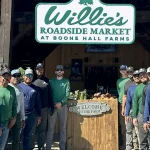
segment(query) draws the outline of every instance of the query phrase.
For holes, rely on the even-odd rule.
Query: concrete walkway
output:
[[[52,150],[60,150],[59,147],[59,141],[58,143],[59,139],[59,135],[54,135],[54,141],[52,145]],[[8,139],[7,144],[5,148],[5,150],[11,150],[12,141],[11,138],[11,134]],[[34,150],[38,150],[37,146],[37,142],[35,140],[35,146]]]

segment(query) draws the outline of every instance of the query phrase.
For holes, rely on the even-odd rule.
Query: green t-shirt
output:
[[[128,76],[127,78],[119,78],[117,81],[117,89],[119,97],[118,99],[119,103],[122,103],[122,99],[124,94],[124,89],[125,83],[129,80]]]
[[[11,118],[16,116],[17,114],[17,103],[16,94],[14,88],[8,85],[6,88],[0,87],[0,123],[8,123]]]
[[[53,99],[54,103],[55,104],[59,102],[63,103],[61,104],[64,105],[66,104],[69,97],[70,91],[70,84],[68,79],[64,78],[60,80],[56,79],[58,78],[53,78],[55,79],[50,80],[50,82],[52,94]]]
[[[143,107],[142,102],[143,90],[146,85],[147,84],[140,83],[142,84],[137,85],[134,93],[134,97],[133,101],[132,110],[133,118],[137,118],[139,112],[142,113],[142,105]]]

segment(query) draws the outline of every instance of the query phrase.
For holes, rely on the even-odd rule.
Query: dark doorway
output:
[[[85,68],[85,88],[88,90],[94,90],[92,91],[97,92],[97,86],[103,86],[104,88],[104,93],[106,92],[110,92],[110,90],[114,89],[115,91],[116,87],[116,82],[118,78],[118,67],[108,66],[110,67],[90,67],[90,66]]]

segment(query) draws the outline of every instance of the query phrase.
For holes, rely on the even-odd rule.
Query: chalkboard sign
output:
[[[89,45],[85,45],[85,51],[88,52],[115,52],[116,50],[116,45],[104,44],[87,44]]]

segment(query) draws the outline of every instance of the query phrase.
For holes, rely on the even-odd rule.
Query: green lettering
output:
[[[83,37],[83,40],[87,40],[87,38],[85,37]]]
[[[106,28],[106,34],[111,34],[110,31],[110,29],[108,28]]]
[[[103,10],[103,8],[101,7],[97,7],[90,15],[89,20],[90,18],[89,24],[92,25],[96,25],[97,23],[98,22],[93,23],[93,21],[94,21],[102,14]],[[95,16],[95,14],[96,14],[96,15]]]
[[[78,36],[77,37],[76,35],[75,40],[78,40]]]
[[[73,37],[70,37],[70,40],[73,40]]]
[[[92,38],[90,36],[88,40],[92,40]]]
[[[107,13],[103,13],[103,7],[98,7],[92,11],[92,8],[90,7],[86,7],[81,10],[78,15],[76,12],[72,12],[71,10],[67,10],[62,16],[60,19],[59,15],[60,15],[61,12],[57,12],[55,16],[51,17],[54,12],[57,8],[57,6],[52,6],[47,12],[44,19],[46,25],[53,23],[56,25],[58,25],[63,24],[66,20],[69,26],[70,25],[76,25],[74,24],[84,25],[88,24],[93,25],[105,25],[110,26],[114,25],[117,26],[121,26],[127,23],[128,21],[127,19],[125,22],[123,17],[120,17],[120,13],[116,13],[116,16],[114,17],[107,17]],[[44,28],[41,28],[41,32],[44,33],[46,33],[45,32]],[[127,33],[129,32],[127,29]],[[58,18],[59,16],[59,19]]]
[[[104,24],[108,25],[109,26],[113,25],[114,24],[110,22],[114,21],[114,18],[113,17],[109,17],[105,19]]]
[[[71,10],[67,10],[61,19],[57,21],[57,19],[60,14],[60,12],[58,12],[51,20],[50,17],[51,15],[57,7],[58,6],[52,6],[48,11],[46,14],[45,19],[45,24],[47,24],[47,25],[52,23],[53,21],[55,25],[60,25],[61,24],[67,19],[71,12]]]
[[[53,33],[53,28],[48,28],[47,31],[50,35],[51,34]]]
[[[118,29],[113,28],[112,30],[112,34],[118,35],[117,29],[118,31]]]
[[[100,34],[105,34],[103,29],[100,29],[99,35]]]
[[[59,34],[59,31],[57,27],[54,32],[54,34]]]
[[[124,41],[124,37],[120,37],[120,41]]]
[[[83,34],[87,34],[87,28],[83,28]]]
[[[48,41],[49,36],[45,36]]]
[[[124,29],[120,29],[120,35],[124,35]]]
[[[129,31],[132,29],[125,29],[126,31],[126,35],[129,35]]]
[[[78,21],[74,22],[72,22],[74,18],[75,17],[71,17],[68,21],[68,24],[71,25],[78,24],[83,25],[87,24],[87,22],[85,23],[80,23],[84,20],[85,20],[90,13],[91,11],[91,7],[86,7],[80,11],[80,14],[79,12],[77,19],[78,17]]]
[[[44,36],[43,37],[42,35],[41,40],[44,40]]]
[[[118,41],[118,37],[115,37],[115,41]]]
[[[40,28],[40,33],[42,34],[46,34],[45,28],[43,27]]]
[[[126,37],[126,41],[129,41],[129,37]]]
[[[121,26],[127,23],[128,21],[127,19],[124,23],[123,21],[123,17],[119,18],[114,24],[114,25],[119,26]],[[117,12],[116,17],[119,17],[120,15],[120,13],[118,13]]]
[[[113,39],[114,38],[110,37],[110,41],[113,41]]]
[[[92,27],[91,29],[91,33],[89,34],[98,34],[98,28],[93,29]]]
[[[71,28],[68,28],[67,30],[67,34],[71,34]]]

